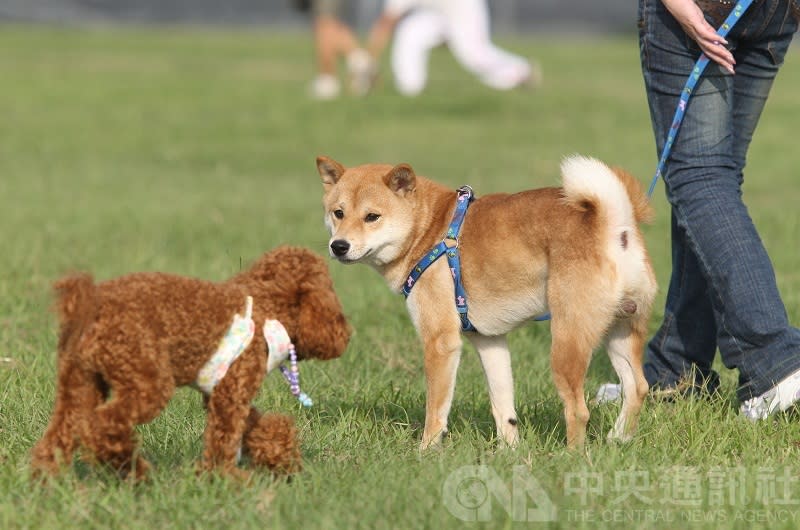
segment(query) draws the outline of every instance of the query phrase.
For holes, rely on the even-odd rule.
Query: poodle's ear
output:
[[[345,167],[338,162],[325,156],[319,156],[316,160],[317,167],[326,193],[337,183],[345,171]]]
[[[298,332],[295,338],[295,344],[299,356],[304,359],[313,358],[323,360],[333,359],[341,356],[348,344],[351,332],[350,328],[325,266],[325,270],[314,275],[304,282],[300,289],[299,310],[297,325]]]

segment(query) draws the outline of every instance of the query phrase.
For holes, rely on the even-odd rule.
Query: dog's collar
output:
[[[468,318],[468,310],[466,294],[461,279],[461,270],[459,250],[459,235],[463,221],[470,203],[474,200],[474,194],[471,186],[465,185],[457,189],[456,208],[451,222],[444,238],[424,256],[410,272],[402,288],[403,295],[407,298],[418,279],[426,269],[443,255],[446,255],[454,282],[455,305],[460,317],[462,331],[478,331]]]
[[[221,341],[217,350],[199,371],[195,384],[197,388],[206,394],[210,394],[219,382],[223,379],[231,365],[251,343],[255,333],[255,324],[252,317],[253,299],[247,295],[245,315],[235,314],[232,324]],[[267,372],[272,371],[275,367],[279,368],[290,387],[290,391],[307,407],[313,406],[310,397],[300,390],[299,373],[295,348],[284,326],[278,320],[264,320],[263,333],[268,349]],[[288,357],[289,367],[284,366]]]
[[[267,369],[268,373],[288,359],[290,355],[290,351],[294,348],[287,332],[283,325],[278,320],[265,320],[263,327],[263,334],[265,338],[268,350]]]
[[[289,385],[291,393],[306,407],[311,407],[313,403],[310,397],[300,390],[300,380],[298,362],[295,348],[284,326],[278,320],[266,320],[263,327],[263,333],[268,346],[269,353],[268,360],[268,372],[277,365]],[[286,367],[284,361],[288,358],[290,367]]]

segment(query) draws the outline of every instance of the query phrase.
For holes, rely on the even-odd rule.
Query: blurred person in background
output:
[[[439,45],[446,44],[456,59],[464,68],[478,77],[485,84],[497,90],[507,90],[522,86],[536,86],[542,81],[539,65],[495,46],[490,39],[490,21],[487,0],[386,0],[382,13],[371,29],[368,41],[369,52],[376,64],[394,34],[391,56],[391,62],[395,85],[402,94],[412,96],[419,94],[427,84],[428,60],[431,50]],[[374,79],[375,72],[364,69],[362,74],[371,75],[373,79],[364,79],[359,84],[369,86]]]
[[[349,80],[349,89],[351,93],[361,96],[368,92],[370,75],[374,70],[373,62],[368,52],[362,47],[353,31],[342,19],[342,12],[346,5],[346,0],[293,0],[297,10],[312,13],[317,73],[310,86],[311,97],[322,100],[336,99],[341,93],[341,83],[338,76],[339,59],[345,59]]]

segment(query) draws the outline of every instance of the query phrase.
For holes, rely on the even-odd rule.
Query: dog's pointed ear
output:
[[[412,167],[407,164],[399,164],[392,168],[383,178],[384,183],[394,192],[401,196],[404,196],[414,191],[416,187],[416,176]]]
[[[330,188],[336,184],[345,171],[345,167],[338,162],[326,156],[318,156],[316,160],[317,167],[326,193]]]

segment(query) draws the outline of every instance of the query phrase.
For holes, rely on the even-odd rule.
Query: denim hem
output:
[[[800,351],[797,354],[785,356],[782,362],[771,367],[767,372],[762,374],[760,380],[753,380],[748,383],[737,388],[737,396],[740,401],[744,402],[754,397],[758,397],[774,387],[784,379],[800,369]]]

